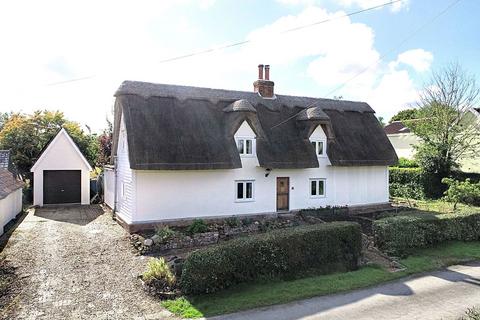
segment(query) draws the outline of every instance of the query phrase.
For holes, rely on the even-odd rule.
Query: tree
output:
[[[476,83],[475,78],[462,69],[458,64],[452,64],[441,70],[433,73],[430,83],[421,91],[417,112],[418,120],[410,122],[409,126],[422,141],[416,148],[416,158],[420,166],[428,173],[432,174],[438,181],[438,186],[443,178],[449,176],[453,169],[458,168],[458,160],[464,156],[471,155],[477,150],[477,139],[478,130],[474,119],[469,111],[473,107],[478,105],[480,94],[480,89]]]
[[[382,116],[378,117],[377,118],[379,122],[382,127],[385,127],[386,124],[384,120],[384,117],[380,117]]]
[[[62,127],[65,128],[90,163],[95,164],[98,152],[98,145],[96,136],[83,131],[78,123],[67,120],[62,112],[58,111],[44,111],[36,111],[31,115],[17,113],[11,114],[0,131],[0,149],[11,149],[12,159],[23,176],[29,175],[29,171],[35,161],[38,157],[42,149],[58,132]]]
[[[12,112],[3,112],[5,113],[0,112],[0,131],[1,131],[4,125],[13,114]]]
[[[113,126],[111,122],[107,119],[107,127],[103,132],[98,138],[99,147],[98,162],[97,160],[98,165],[102,165],[109,164],[111,159],[112,146],[113,136]]]
[[[417,119],[418,117],[418,110],[416,109],[406,109],[400,111],[396,114],[390,119],[389,123],[391,123],[395,121],[399,121]]]

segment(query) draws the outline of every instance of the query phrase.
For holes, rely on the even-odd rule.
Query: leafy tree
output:
[[[9,114],[8,112],[2,113],[0,111],[0,131],[1,131],[4,125],[7,121],[12,115],[13,113],[10,112]]]
[[[107,127],[103,132],[98,138],[99,147],[98,162],[97,160],[98,165],[102,165],[109,164],[111,159],[112,146],[113,138],[113,126],[111,122],[107,119]]]
[[[464,181],[460,181],[449,178],[443,178],[441,183],[448,185],[448,189],[444,193],[446,200],[453,203],[453,207],[454,211],[455,211],[459,202],[467,204],[475,204],[479,202],[480,198],[480,183],[472,183],[469,178]]]
[[[62,112],[58,111],[44,111],[36,111],[31,115],[16,113],[10,115],[0,132],[0,149],[10,149],[12,153],[12,158],[22,175],[26,176],[43,148],[58,132],[62,127],[65,128],[90,163],[95,164],[98,152],[98,145],[96,136],[83,131],[78,123],[67,120]]]
[[[382,127],[385,127],[386,123],[385,122],[384,117],[381,117],[381,116],[377,118],[379,122]]]
[[[418,118],[418,110],[416,109],[406,109],[400,111],[396,114],[390,119],[389,123],[391,123],[395,121],[400,121],[416,119]]]
[[[420,94],[417,112],[417,121],[410,122],[409,126],[423,142],[415,146],[416,150],[415,158],[420,166],[436,180],[435,185],[441,186],[441,179],[450,175],[453,169],[458,168],[458,160],[465,156],[474,154],[477,149],[477,140],[478,130],[474,119],[469,111],[473,106],[478,106],[480,90],[476,83],[475,78],[462,69],[458,64],[452,64],[441,70],[433,73],[431,81]],[[444,191],[440,189],[431,196],[439,196]]]

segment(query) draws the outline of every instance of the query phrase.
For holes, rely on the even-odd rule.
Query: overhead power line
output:
[[[284,30],[278,33],[280,35],[289,33],[312,27],[318,25],[330,22],[336,20],[360,14],[365,12],[370,11],[377,9],[397,3],[403,2],[408,0],[390,0],[390,1],[374,6],[357,11],[342,15],[333,17],[326,19],[303,25]],[[162,64],[170,62],[189,58],[194,56],[206,54],[221,50],[244,45],[250,43],[255,42],[254,38],[241,41],[230,43],[222,46],[210,48],[186,54],[165,59],[158,62]],[[89,76],[62,81],[46,84],[46,86],[53,86],[60,85],[68,83],[86,80],[93,79],[96,75],[91,75],[93,76]]]
[[[286,34],[315,26],[336,20],[360,14],[365,12],[370,11],[377,9],[397,3],[406,1],[408,0],[392,0],[382,4],[374,6],[357,11],[338,16],[333,17],[311,23],[299,26],[284,30],[278,33],[278,35]],[[199,55],[206,54],[216,51],[222,50],[243,45],[254,42],[256,41],[253,39],[248,39],[242,41],[230,43],[222,46],[210,48],[170,58],[164,59],[158,62],[161,64],[188,58]]]
[[[360,71],[350,78],[327,93],[324,97],[327,97],[331,95],[346,86],[350,82],[358,77],[370,69],[387,56],[398,49],[400,47],[429,25],[435,21],[456,5],[463,0],[454,0],[446,7],[434,16],[412,32],[408,35],[401,41],[397,45],[393,47],[385,53],[380,56],[376,61]],[[323,98],[319,98],[316,102],[313,102],[305,107],[303,110],[286,119],[270,128],[273,129],[282,125],[293,119],[304,110],[309,108],[313,106]]]

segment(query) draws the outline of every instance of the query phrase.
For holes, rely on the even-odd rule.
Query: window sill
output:
[[[253,199],[237,199],[236,198],[235,203],[241,203],[252,202],[256,201]]]
[[[311,199],[319,199],[326,198],[326,195],[320,195],[316,196],[310,196]]]

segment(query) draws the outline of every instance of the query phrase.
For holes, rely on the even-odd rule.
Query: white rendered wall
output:
[[[103,187],[104,193],[104,201],[109,207],[113,209],[114,208],[115,196],[115,171],[111,168],[104,168],[104,176],[103,183],[104,183]]]
[[[54,140],[35,165],[33,173],[34,177],[34,186],[33,190],[34,196],[33,205],[43,206],[43,170],[81,170],[81,204],[85,205],[90,203],[90,176],[89,169],[83,160],[68,139],[70,139],[64,134],[60,133]]]
[[[2,235],[4,231],[4,226],[13,219],[22,211],[22,188],[20,188],[10,194],[6,197],[0,200],[0,235]]]
[[[401,157],[409,159],[412,159],[415,153],[413,146],[419,144],[421,140],[417,136],[412,133],[402,133],[400,134],[391,134],[387,135],[399,158]]]
[[[323,207],[327,205],[356,205],[380,203],[388,203],[388,170],[386,166],[372,167],[332,167],[327,157],[319,157],[320,168],[304,169],[272,170],[269,175],[265,178],[266,170],[258,166],[258,158],[254,157],[242,157],[242,168],[225,170],[160,170],[156,171],[146,170],[135,170],[136,180],[136,209],[132,217],[133,223],[205,216],[215,216],[241,214],[271,213],[276,211],[276,177],[290,177],[290,210],[313,207]],[[254,180],[254,201],[248,202],[235,202],[235,180]],[[310,198],[310,178],[319,178],[326,179],[326,196],[322,198]],[[249,136],[254,137],[253,132],[245,122],[237,132],[236,136],[245,137]],[[327,139],[319,126],[312,135],[311,140]]]
[[[136,208],[135,203],[136,205],[136,179],[134,171],[130,167],[128,152],[128,144],[126,140],[126,128],[122,117],[120,124],[120,130],[118,143],[116,164],[117,176],[117,182],[116,193],[117,193],[116,213],[121,219],[128,223],[132,223],[132,215]]]

